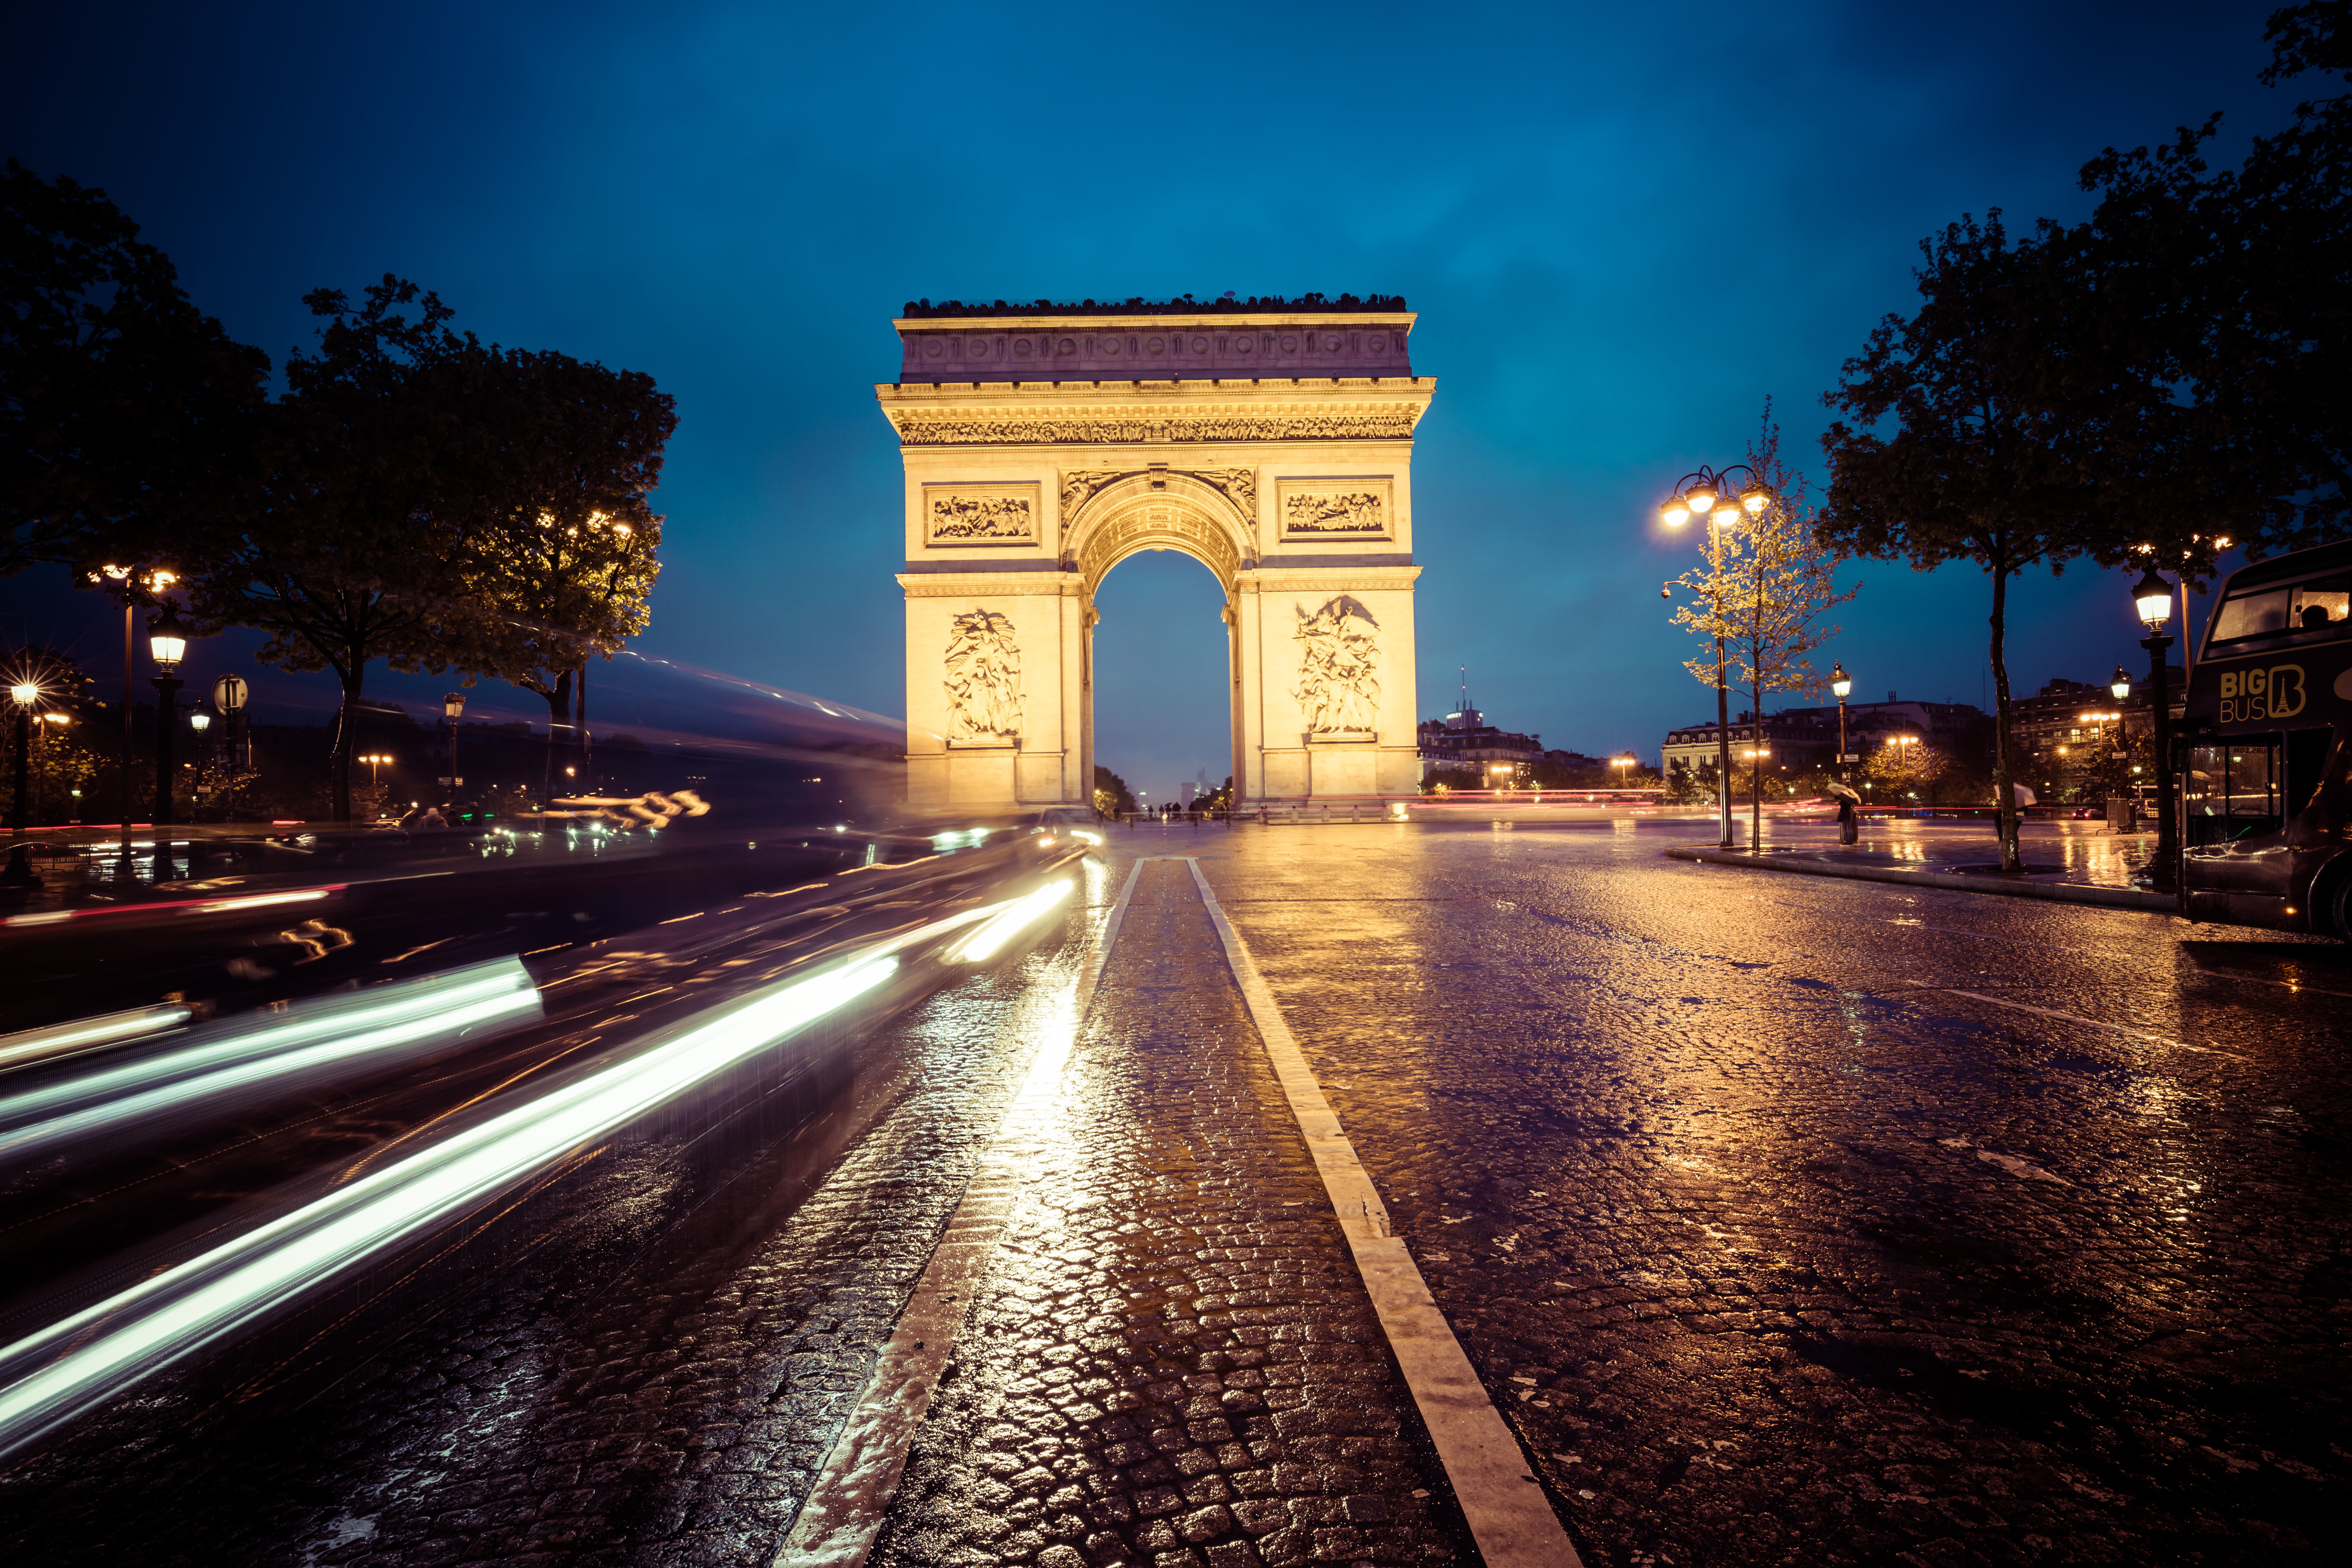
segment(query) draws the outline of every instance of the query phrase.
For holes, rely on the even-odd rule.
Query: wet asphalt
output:
[[[1148,864],[1086,1020],[1069,1017],[1084,921],[1099,922],[1136,857],[1195,857],[1267,980],[1448,1319],[1588,1563],[2259,1563],[2342,1561],[2347,1550],[2345,1332],[2352,1290],[2351,963],[2336,945],[2119,912],[1670,861],[1689,824],[1643,827],[1137,827],[1115,833],[1066,928],[877,1032],[839,1103],[812,1116],[840,1146],[806,1181],[758,1159],[709,1220],[585,1280],[517,1266],[395,1347],[290,1407],[208,1413],[166,1379],[0,1478],[0,1550],[16,1561],[353,1564],[767,1563],[1040,1039],[1076,1030],[1055,1125],[957,1344],[874,1557],[877,1563],[1192,1567],[1475,1560],[1183,865]],[[588,1200],[625,1213],[625,1182]]]

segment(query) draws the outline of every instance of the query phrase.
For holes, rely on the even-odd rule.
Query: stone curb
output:
[[[2063,883],[2027,882],[1943,873],[1797,859],[1698,846],[1673,846],[1664,851],[1669,858],[1698,862],[1831,878],[1937,888],[1968,892],[2170,914],[2179,913],[2175,896],[2138,889]]]

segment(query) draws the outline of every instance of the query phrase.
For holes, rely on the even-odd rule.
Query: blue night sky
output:
[[[1655,750],[1664,729],[1712,714],[1656,589],[1691,553],[1650,521],[1663,490],[1696,464],[1737,461],[1768,394],[1818,485],[1819,395],[1883,312],[1909,310],[1916,240],[1962,212],[2077,217],[2076,168],[2108,143],[2140,144],[2223,108],[2239,136],[2280,123],[2293,95],[2261,89],[2263,4],[1274,5],[1248,9],[567,4],[553,6],[28,6],[0,64],[0,150],[108,191],[176,261],[192,297],[278,361],[310,333],[299,294],[395,271],[437,289],[483,337],[647,371],[677,396],[681,420],[656,505],[668,516],[666,566],[645,651],[893,714],[902,711],[898,452],[870,389],[897,362],[889,320],[906,299],[1401,292],[1420,314],[1414,369],[1439,381],[1415,453],[1421,709],[1444,712],[1463,664],[1490,720],[1584,751]],[[1208,573],[1171,553],[1124,563],[1103,590],[1100,757],[1157,799],[1198,768],[1224,774],[1223,644]],[[1864,693],[1980,700],[1987,601],[1980,574],[1864,562],[1837,647]],[[2019,690],[2140,659],[2121,579],[2085,569],[2022,592],[2011,653]],[[103,603],[34,574],[0,586],[0,639],[56,637],[106,670]]]

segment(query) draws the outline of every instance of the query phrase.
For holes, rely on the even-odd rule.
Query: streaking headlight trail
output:
[[[655,1107],[885,984],[899,968],[895,956],[847,963],[730,1006],[661,1045],[503,1112],[0,1350],[0,1455],[11,1451],[156,1371],[222,1338],[352,1265],[541,1171],[566,1152],[612,1133]]]
[[[192,1031],[188,1043],[166,1053],[101,1068],[0,1100],[0,1169],[21,1167],[88,1138],[203,1117],[252,1094],[282,1090],[318,1075],[372,1068],[405,1048],[437,1044],[478,1027],[509,1026],[541,1016],[541,998],[530,975],[518,960],[507,959],[310,1004],[258,1019],[239,1018]]]
[[[0,1037],[0,1070],[174,1029],[193,1016],[190,1008],[174,1004],[123,1011]]]
[[[1021,930],[1052,911],[1073,894],[1076,884],[1066,879],[1053,881],[995,912],[952,949],[949,956],[961,963],[982,963],[995,956]]]

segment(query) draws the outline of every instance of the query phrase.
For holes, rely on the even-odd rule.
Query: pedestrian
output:
[[[1843,781],[1832,781],[1829,791],[1838,801],[1839,843],[1851,847],[1858,842],[1858,808],[1861,798],[1858,793]]]

